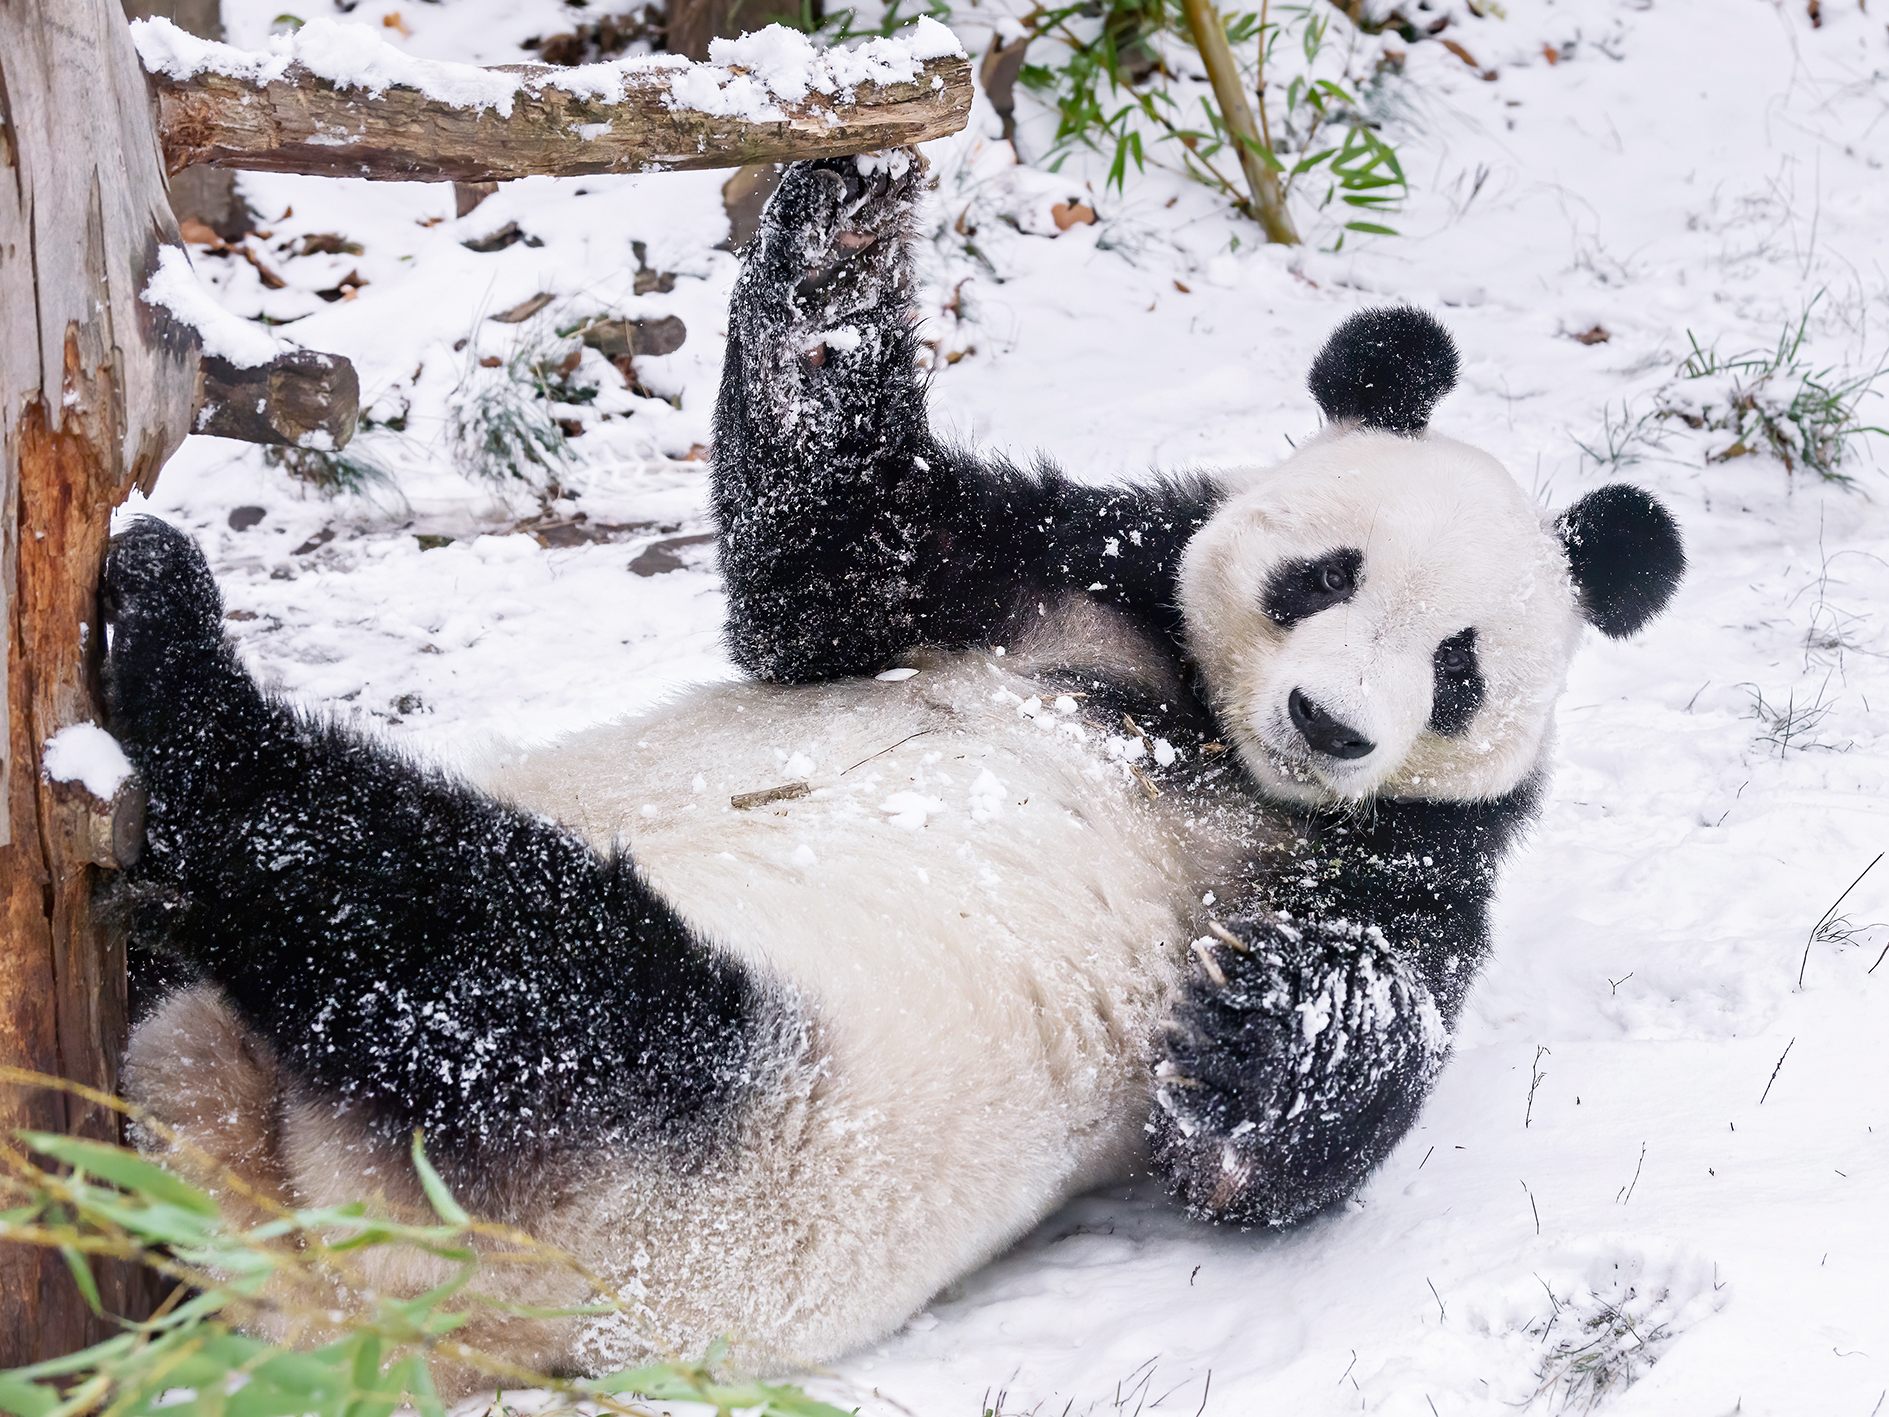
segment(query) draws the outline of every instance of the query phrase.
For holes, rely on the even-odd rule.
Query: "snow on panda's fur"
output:
[[[1338,330],[1312,371],[1328,429],[1276,468],[1123,487],[1091,487],[944,446],[928,430],[905,287],[916,164],[902,157],[796,166],[776,194],[736,290],[717,428],[715,494],[733,654],[753,674],[524,757],[476,788],[266,698],[222,638],[219,595],[190,540],[148,519],[118,538],[106,574],[112,723],[150,788],[149,847],[127,883],[139,942],[183,958],[197,980],[158,1002],[134,1031],[125,1087],[177,1139],[172,1164],[220,1186],[211,1157],[296,1206],[369,1199],[400,1214],[427,1213],[405,1153],[414,1126],[469,1207],[571,1251],[624,1309],[606,1319],[484,1320],[469,1336],[528,1365],[590,1372],[733,1337],[736,1366],[815,1363],[883,1333],[1078,1191],[1149,1166],[1203,1219],[1285,1225],[1349,1196],[1407,1129],[1448,1046],[1449,1028],[1484,950],[1493,871],[1536,804],[1555,702],[1583,621],[1625,635],[1665,605],[1684,566],[1671,519],[1636,488],[1601,488],[1549,525],[1493,458],[1424,430],[1457,365],[1448,335],[1412,309],[1364,311]],[[496,1267],[481,1283],[546,1306],[596,1298],[577,1275]],[[398,1292],[438,1281],[432,1262],[364,1252],[362,1282]]]

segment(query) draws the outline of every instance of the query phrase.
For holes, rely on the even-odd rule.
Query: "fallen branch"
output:
[[[871,40],[853,49],[816,51],[803,35],[778,27],[714,46],[715,63],[697,64],[669,54],[568,68],[531,64],[489,68],[418,60],[361,27],[313,20],[262,54],[197,39],[162,20],[139,21],[133,32],[155,95],[161,149],[169,173],[199,165],[385,180],[492,182],[532,175],[566,176],[707,168],[866,152],[920,142],[959,131],[968,119],[973,93],[968,60],[948,29],[923,18],[897,38]]]

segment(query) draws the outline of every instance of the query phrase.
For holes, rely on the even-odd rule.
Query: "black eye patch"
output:
[[[1364,554],[1358,548],[1341,548],[1315,558],[1288,562],[1276,569],[1268,581],[1262,599],[1263,612],[1277,624],[1289,627],[1319,612],[1349,600],[1357,591]]]
[[[1485,700],[1485,684],[1476,651],[1476,631],[1472,626],[1442,640],[1433,655],[1433,705],[1429,725],[1432,731],[1445,736],[1455,736],[1464,732]]]

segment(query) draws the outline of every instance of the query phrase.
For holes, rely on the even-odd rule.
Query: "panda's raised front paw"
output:
[[[187,534],[154,517],[139,517],[111,541],[103,577],[102,608],[109,635],[104,680],[106,702],[114,731],[128,746],[151,739],[163,730],[180,701],[202,690],[206,670],[216,670],[223,660],[222,602],[213,577],[197,545]]]
[[[797,306],[813,318],[833,318],[850,308],[863,308],[897,285],[902,272],[903,239],[922,185],[924,161],[913,149],[899,149],[877,154],[799,162],[791,166],[770,202],[762,231],[782,274],[792,281]]]
[[[1197,964],[1168,1025],[1152,1125],[1155,1154],[1171,1188],[1197,1218],[1248,1225],[1288,1226],[1350,1196],[1408,1128],[1448,1048],[1448,1034],[1434,999],[1409,962],[1392,951],[1375,928],[1267,914],[1221,924],[1194,946]]]

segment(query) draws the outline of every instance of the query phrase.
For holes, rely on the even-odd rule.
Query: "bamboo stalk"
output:
[[[1182,0],[1182,7],[1204,63],[1224,123],[1234,139],[1240,164],[1251,194],[1252,212],[1273,244],[1297,245],[1302,241],[1289,213],[1277,175],[1255,150],[1263,144],[1224,29],[1209,0]]]

